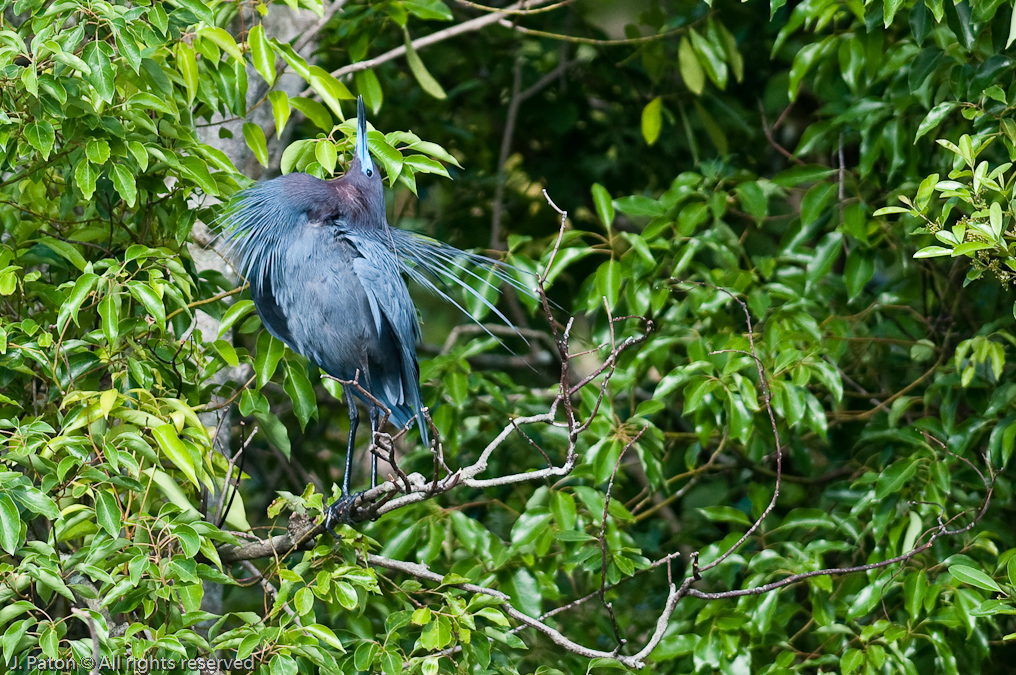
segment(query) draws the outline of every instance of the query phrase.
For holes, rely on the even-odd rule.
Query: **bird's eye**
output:
[[[372,177],[373,175],[373,170],[369,168],[368,168],[366,172],[366,174],[368,177]]]

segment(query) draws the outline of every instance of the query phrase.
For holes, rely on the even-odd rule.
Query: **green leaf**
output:
[[[408,149],[427,154],[440,160],[454,165],[455,166],[461,168],[461,165],[456,158],[439,145],[431,142],[423,141],[415,141],[408,146]]]
[[[423,90],[431,96],[437,99],[444,99],[448,96],[442,87],[426,68],[413,46],[408,31],[404,29],[404,42],[406,49],[406,59],[412,73],[415,78]]]
[[[141,49],[133,36],[129,31],[120,29],[115,27],[114,30],[116,41],[117,50],[120,55],[136,75],[140,74],[140,68],[142,60]]]
[[[999,102],[1005,105],[1007,101],[1005,92],[998,84],[994,84],[984,90],[983,95]]]
[[[450,21],[453,17],[452,13],[445,3],[440,0],[402,0],[401,4],[407,11],[421,19],[432,20]]]
[[[825,42],[815,42],[806,45],[797,52],[792,65],[788,82],[788,95],[791,101],[795,100],[803,80],[823,48]]]
[[[835,170],[819,165],[805,165],[803,166],[796,166],[778,173],[773,179],[773,183],[782,187],[793,187],[803,183],[816,182],[821,181],[833,174]]]
[[[324,131],[329,132],[333,129],[333,119],[327,108],[323,105],[314,100],[300,97],[292,97],[288,99],[290,105],[304,114],[311,122]]]
[[[915,137],[915,142],[938,126],[953,110],[959,106],[958,102],[943,102],[933,107],[919,125]]]
[[[925,571],[909,572],[904,584],[904,597],[906,610],[912,619],[915,620],[919,617],[924,600],[928,587],[928,583]]]
[[[877,210],[873,213],[873,217],[879,217],[885,215],[897,214],[904,213],[909,213],[910,209],[902,207],[889,206],[891,207],[884,207]]]
[[[621,277],[621,264],[617,261],[612,259],[601,264],[597,271],[596,277],[597,291],[598,296],[605,297],[609,307],[613,309],[616,305],[620,295]]]
[[[887,29],[891,24],[896,13],[903,4],[903,0],[885,0],[883,8],[884,20],[884,25]]]
[[[110,151],[108,142],[104,139],[93,139],[88,140],[86,144],[86,155],[91,162],[99,165],[103,164],[109,159]]]
[[[929,246],[921,249],[914,254],[914,258],[925,258],[938,257],[952,255],[952,249],[936,246]]]
[[[960,244],[953,249],[951,255],[954,257],[962,255],[973,257],[972,254],[978,251],[996,247],[993,243],[980,241],[972,241]]]
[[[302,429],[305,429],[308,422],[312,417],[317,417],[318,412],[316,396],[312,384],[307,376],[306,371],[302,364],[286,359],[284,366],[285,379],[284,388],[293,402],[294,410]]]
[[[429,607],[424,606],[413,611],[411,618],[412,623],[416,625],[421,626],[428,624],[432,618],[432,613]]]
[[[333,174],[335,169],[337,160],[337,154],[334,143],[328,139],[321,139],[315,142],[315,157],[327,174]]]
[[[404,160],[402,153],[396,149],[386,141],[383,135],[378,132],[374,131],[368,133],[368,146],[374,159],[384,168],[390,184],[399,176],[403,168]]]
[[[1001,240],[1003,229],[1003,217],[1001,205],[997,202],[993,202],[989,208],[989,223],[996,240]]]
[[[200,0],[172,0],[173,3],[183,8],[188,10],[201,21],[207,24],[214,24],[215,20],[214,14],[210,5]]]
[[[260,430],[272,445],[279,449],[287,459],[290,457],[291,447],[287,429],[278,418],[276,415],[270,412],[257,411],[253,412],[258,422]]]
[[[334,589],[335,595],[341,606],[350,611],[355,610],[358,605],[358,600],[356,592],[350,584],[344,581],[339,581],[335,583]]]
[[[404,155],[404,166],[410,167],[413,173],[424,173],[437,174],[447,178],[450,177],[446,168],[438,161],[421,154]]]
[[[264,132],[260,126],[251,122],[245,122],[242,128],[243,135],[248,145],[261,165],[267,167],[269,162],[266,138]]]
[[[140,141],[128,141],[128,148],[131,154],[135,159],[139,166],[142,172],[146,171],[148,167],[148,153],[145,147]]]
[[[215,27],[205,27],[198,30],[197,34],[201,37],[211,41],[235,60],[242,63],[244,61],[242,53],[234,39],[228,32],[221,28]]]
[[[179,160],[181,173],[195,183],[207,194],[214,196],[218,195],[218,188],[209,171],[207,162],[199,157],[193,156],[187,156]]]
[[[376,114],[379,110],[383,101],[383,92],[379,81],[374,71],[370,69],[357,71],[354,76],[354,80],[356,88],[359,94],[363,96],[365,105],[370,108],[372,112]]]
[[[239,361],[235,349],[229,342],[220,339],[215,341],[213,344],[215,350],[229,366],[234,367],[239,366]]]
[[[121,528],[121,512],[115,496],[109,490],[100,490],[96,492],[95,507],[95,512],[97,521],[100,527],[105,530],[113,537],[117,537]]]
[[[87,159],[82,159],[75,168],[74,178],[75,182],[85,201],[89,201],[94,193],[98,176],[98,172]]]
[[[53,500],[39,489],[28,485],[21,485],[15,490],[11,492],[12,497],[25,508],[52,520],[57,520],[60,516],[60,512]]]
[[[844,279],[850,300],[857,297],[874,275],[875,269],[874,261],[869,255],[865,255],[863,251],[854,251],[847,256],[844,274]]]
[[[50,237],[41,237],[38,241],[57,253],[81,271],[85,270],[87,264],[85,259],[73,244]]]
[[[254,310],[254,303],[250,300],[239,300],[227,309],[220,322],[218,336],[220,338],[234,325]]]
[[[87,272],[79,276],[71,292],[65,299],[58,314],[57,327],[60,331],[64,330],[69,320],[73,320],[78,326],[77,313],[85,299],[92,291],[99,277],[93,273]]]
[[[164,454],[176,467],[180,469],[195,487],[202,489],[197,477],[197,469],[192,456],[186,446],[177,434],[175,427],[171,424],[166,424],[152,429],[152,434]]]
[[[858,649],[854,648],[850,648],[840,657],[839,664],[840,670],[842,675],[852,675],[852,673],[863,665],[865,660],[864,653]]]
[[[249,31],[247,41],[255,68],[270,85],[274,84],[276,74],[275,65],[275,54],[261,24],[257,24]]]
[[[1004,593],[998,585],[992,578],[980,570],[964,565],[951,565],[948,570],[952,576],[962,582],[989,591],[997,593]]]
[[[256,373],[256,389],[261,389],[269,382],[285,352],[284,344],[266,331],[262,331],[257,340],[256,355],[254,366]]]
[[[750,526],[751,522],[744,512],[729,506],[713,506],[700,508],[699,511],[709,520],[715,522],[723,522],[747,526]]]
[[[769,204],[768,197],[758,181],[746,181],[738,185],[735,190],[742,207],[745,211],[755,219],[756,223],[761,224],[768,214]]]
[[[641,130],[644,138],[648,145],[652,146],[659,138],[662,126],[662,101],[661,97],[656,97],[645,106],[642,112],[641,121]]]
[[[693,28],[689,28],[689,34],[690,40],[699,62],[703,67],[710,80],[721,90],[725,89],[728,78],[728,72],[723,48],[715,44],[709,39],[704,37]]]
[[[343,653],[347,652],[332,630],[327,627],[320,624],[312,624],[303,628],[303,632],[307,633],[337,650]]]
[[[391,651],[384,651],[381,656],[381,660],[382,670],[385,675],[400,675],[403,671],[403,660],[399,654]]]
[[[279,91],[271,91],[268,95],[276,125],[276,137],[280,137],[285,127],[290,115],[291,110],[288,96],[285,92]]]
[[[700,95],[704,88],[705,78],[705,74],[703,69],[688,38],[685,37],[680,40],[678,52],[679,69],[685,84],[692,93],[696,95]]]
[[[831,183],[818,183],[808,190],[801,202],[801,224],[804,228],[815,222],[826,210],[830,201],[835,194],[837,185]]]
[[[99,304],[98,310],[102,321],[102,330],[108,344],[110,346],[114,345],[118,337],[119,315],[119,302],[117,297],[113,294],[108,294]]]
[[[1011,16],[1009,30],[1005,48],[1008,49],[1013,43],[1016,39],[1016,10],[1014,10]]]
[[[196,56],[193,48],[186,43],[180,42],[176,48],[176,58],[177,68],[180,73],[185,85],[188,95],[187,99],[189,104],[193,103],[199,87],[199,72],[196,60]]]
[[[106,52],[111,50],[109,45],[101,41],[89,41],[82,51],[82,57],[89,66],[91,73],[86,77],[102,100],[111,104],[115,90],[114,75],[115,71],[110,60],[110,55]]]
[[[115,188],[122,198],[127,202],[128,206],[133,207],[135,204],[137,196],[136,180],[134,175],[125,167],[121,164],[114,164],[111,168],[111,177]]]
[[[91,68],[82,59],[71,53],[59,50],[53,52],[54,59],[79,71],[86,76],[91,75]]]
[[[617,198],[613,203],[616,208],[623,213],[634,216],[645,216],[658,217],[666,215],[667,211],[666,207],[656,200],[640,195],[633,195],[627,197]]]
[[[918,462],[911,458],[905,458],[896,461],[880,474],[877,483],[875,497],[880,500],[900,491],[906,483],[917,472]]]
[[[176,115],[177,111],[172,98],[166,99],[165,100],[147,92],[139,92],[130,97],[128,101],[129,106],[145,111],[149,109],[156,110],[167,114]]]
[[[313,65],[310,69],[310,76],[309,81],[312,88],[339,119],[345,119],[340,104],[340,100],[351,100],[356,99],[346,86],[325,70]]]
[[[309,82],[311,75],[311,71],[304,58],[294,51],[292,46],[287,43],[281,42],[274,38],[270,38],[270,42],[277,54],[281,56],[297,74]]]
[[[605,228],[609,231],[616,215],[612,199],[607,189],[598,183],[594,183],[591,190],[594,204],[597,214]]]
[[[24,132],[26,140],[37,150],[38,150],[44,159],[48,159],[55,142],[55,134],[53,126],[50,123],[43,120],[34,119],[25,125]]]
[[[0,548],[12,555],[17,551],[20,542],[21,522],[19,512],[16,506],[9,496],[3,494],[0,498]]]
[[[301,616],[304,616],[308,614],[312,611],[314,603],[314,595],[310,588],[304,587],[297,591],[294,597],[294,602],[297,613]]]

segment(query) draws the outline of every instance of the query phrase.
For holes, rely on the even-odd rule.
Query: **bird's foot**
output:
[[[325,509],[325,514],[324,527],[337,541],[339,538],[334,528],[339,525],[353,525],[352,514],[352,507],[356,498],[360,496],[362,493],[343,494]]]

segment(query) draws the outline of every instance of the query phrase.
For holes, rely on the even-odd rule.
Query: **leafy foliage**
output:
[[[1012,7],[998,2],[771,3],[615,2],[514,15],[428,46],[412,40],[487,14],[433,0],[348,3],[328,22],[316,61],[274,35],[264,18],[287,8],[261,6],[253,15],[234,4],[21,0],[7,5],[0,31],[0,203],[0,551],[1,656],[89,657],[96,637],[103,654],[182,658],[218,653],[254,658],[261,672],[577,672],[619,664],[590,658],[522,625],[506,604],[593,651],[635,655],[667,614],[670,620],[647,659],[653,672],[808,673],[1004,672],[1013,650],[1016,570],[1011,464],[1016,438],[1013,317],[1013,124]],[[349,104],[355,91],[375,111],[370,150],[388,177],[390,221],[466,246],[504,247],[521,270],[543,272],[557,318],[574,314],[572,372],[575,415],[589,425],[573,439],[553,423],[508,435],[486,461],[489,479],[560,464],[573,440],[577,465],[559,480],[458,488],[319,541],[275,550],[270,543],[317,518],[339,475],[345,412],[333,384],[264,331],[235,280],[197,266],[189,242],[196,222],[215,223],[218,204],[248,182],[221,150],[200,141],[196,129],[270,108],[272,125],[243,124],[243,139],[261,164],[328,177],[342,172],[350,152]],[[450,470],[475,462],[514,416],[545,414],[557,388],[560,356],[538,303],[510,296],[503,305],[529,338],[496,340],[455,327],[461,318],[421,296],[425,394]],[[439,464],[430,450],[398,440],[399,469],[429,477]],[[253,422],[231,425],[232,447],[221,447],[203,414],[228,409]],[[650,327],[647,337],[598,371],[615,346]],[[572,214],[557,247],[558,220],[540,190]],[[216,335],[195,327],[199,309],[219,321]],[[276,158],[271,141],[290,130],[298,137]],[[290,96],[279,83],[295,74],[307,91]],[[694,590],[669,607],[670,584]],[[968,286],[957,281],[960,257],[969,261]],[[811,573],[869,566],[852,574]]]

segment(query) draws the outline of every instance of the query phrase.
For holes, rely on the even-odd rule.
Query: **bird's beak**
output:
[[[367,139],[367,131],[364,102],[362,96],[357,96],[357,130],[355,144],[355,151],[356,157],[359,161],[361,171],[369,176],[373,175],[374,168],[368,146]]]

